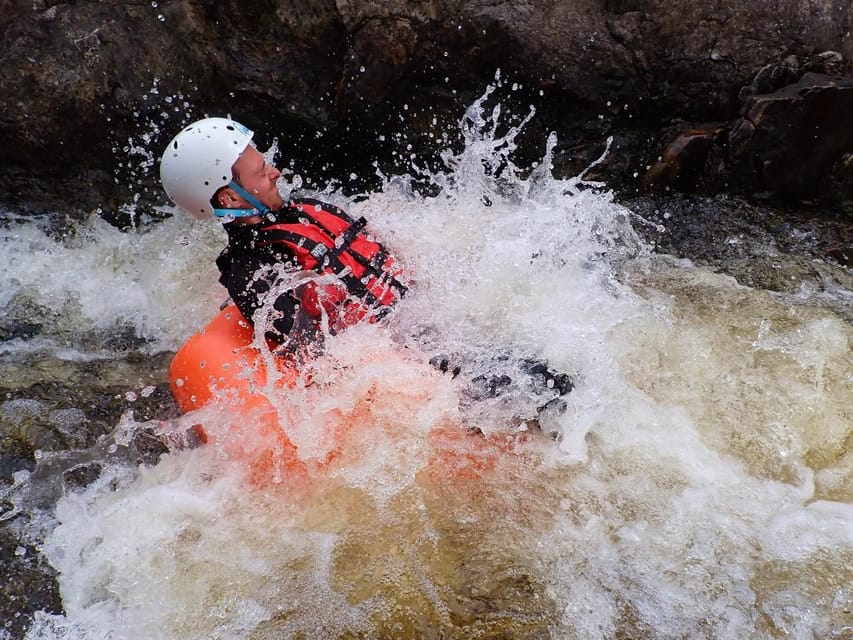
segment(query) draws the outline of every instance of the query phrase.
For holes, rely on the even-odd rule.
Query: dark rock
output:
[[[661,137],[662,153],[642,171],[640,187],[646,190],[741,194],[768,199],[786,205],[816,201],[831,205],[846,205],[853,197],[853,78],[823,75],[803,70],[815,68],[834,69],[839,54],[829,52],[805,62],[788,56],[781,64],[764,66],[750,85],[740,91],[743,104],[740,117],[732,121],[687,128],[686,123],[671,126]],[[634,154],[652,153],[653,149],[634,148]],[[773,90],[769,93],[758,93],[762,90]]]
[[[47,357],[42,361],[31,360],[19,364],[8,358],[3,367],[4,379],[16,382],[14,387],[0,386],[0,481],[10,478],[14,471],[35,466],[35,451],[50,452],[87,449],[94,446],[99,439],[113,430],[123,414],[131,410],[138,421],[165,419],[179,414],[165,378],[170,355],[116,354],[116,360],[88,362],[63,362]],[[155,457],[158,445],[141,439],[136,448],[143,458]],[[151,378],[151,384],[143,390],[139,388],[139,371],[146,371]]]
[[[853,52],[853,13],[847,0],[827,0],[806,13],[796,0],[750,3],[731,0],[696,5],[679,1],[611,0],[599,3],[457,1],[442,0],[371,2],[366,0],[270,2],[229,0],[201,3],[179,0],[159,3],[58,3],[11,1],[0,16],[1,78],[5,99],[0,107],[0,202],[7,206],[62,212],[118,209],[121,204],[148,206],[163,201],[154,169],[162,145],[186,121],[207,114],[231,114],[257,130],[263,144],[278,136],[282,154],[303,174],[322,182],[332,177],[368,181],[374,161],[393,167],[399,147],[412,144],[411,152],[429,158],[448,143],[439,133],[446,133],[499,69],[523,87],[507,104],[524,112],[533,103],[539,113],[529,127],[530,149],[542,149],[544,137],[553,130],[574,147],[594,146],[616,131],[632,157],[598,169],[627,189],[637,185],[633,176],[678,136],[669,137],[656,149],[646,148],[676,121],[693,123],[733,121],[744,99],[770,93],[799,80],[804,72],[846,75]],[[767,139],[752,140],[769,165],[759,174],[774,186],[786,176]],[[837,125],[827,120],[827,133]]]
[[[692,191],[701,177],[707,173],[706,165],[714,147],[719,147],[723,128],[718,126],[701,129],[693,129],[683,132],[664,149],[661,160],[651,165],[641,180],[641,186],[647,190],[669,188],[681,191]]]
[[[837,195],[839,199],[845,203],[849,211],[853,213],[853,152],[842,155],[835,163],[832,168],[829,178],[832,184],[831,191]]]
[[[22,543],[8,527],[0,522],[0,564],[3,568],[2,591],[3,596],[0,600],[0,618],[3,622],[0,631],[7,638],[22,638],[32,623],[32,618],[36,611],[59,614],[63,611],[58,586],[55,577],[55,572],[33,545]]]
[[[853,240],[845,245],[837,244],[830,245],[824,248],[824,254],[828,257],[833,259],[843,266],[853,266]]]
[[[735,123],[729,143],[729,154],[732,165],[742,169],[741,177],[754,177],[757,188],[793,198],[809,198],[831,190],[829,179],[837,165],[843,170],[845,157],[853,152],[853,78],[842,78],[806,73],[800,80],[769,94],[750,95],[746,100],[743,119]]]

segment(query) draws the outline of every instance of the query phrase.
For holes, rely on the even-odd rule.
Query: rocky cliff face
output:
[[[675,0],[529,0],[506,2],[479,0],[305,0],[110,2],[13,0],[0,17],[0,83],[5,98],[0,106],[0,204],[50,206],[77,204],[81,211],[128,201],[130,193],[143,192],[143,199],[159,197],[152,163],[165,142],[189,117],[229,114],[279,139],[282,151],[307,175],[370,175],[373,159],[388,167],[403,141],[425,158],[447,143],[441,138],[500,68],[504,79],[522,85],[502,98],[522,116],[532,104],[538,109],[519,154],[540,154],[544,136],[553,129],[559,134],[558,169],[571,174],[597,155],[607,135],[616,134],[614,149],[601,174],[618,188],[761,191],[796,199],[820,194],[844,199],[853,192],[853,128],[850,123],[853,10],[848,0],[746,2],[717,0],[696,5]],[[135,148],[143,169],[129,167],[127,147]]]

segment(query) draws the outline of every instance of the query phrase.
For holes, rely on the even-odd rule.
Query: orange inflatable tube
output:
[[[177,352],[171,364],[169,374],[172,392],[182,412],[187,413],[209,405],[221,406],[227,420],[216,420],[215,429],[207,429],[200,425],[193,427],[202,442],[218,445],[228,457],[240,460],[248,466],[252,483],[263,487],[286,482],[288,487],[310,476],[309,469],[284,431],[278,411],[263,391],[269,391],[266,366],[260,350],[253,345],[253,329],[235,306],[227,306],[203,329],[192,336]],[[477,436],[458,425],[443,425],[430,434],[430,446],[433,450],[433,459],[425,471],[438,477],[477,477],[495,470],[498,461],[528,439],[524,434]],[[299,374],[282,359],[276,359],[277,377],[271,389],[276,396],[284,395],[296,382]],[[373,398],[369,395],[350,410],[337,416],[342,433],[364,421],[363,412],[369,413]],[[340,451],[331,451],[323,465],[337,459]]]
[[[205,406],[215,399],[219,399],[230,390],[241,396],[254,394],[254,390],[266,384],[265,370],[258,349],[252,346],[253,329],[236,307],[228,305],[206,327],[195,334],[181,347],[174,357],[170,367],[169,375],[172,392],[182,412],[186,413]]]
[[[204,443],[213,442],[221,444],[228,455],[248,459],[252,470],[253,482],[266,485],[270,480],[277,482],[285,474],[289,479],[304,472],[304,466],[296,454],[296,448],[281,428],[277,411],[263,391],[267,384],[267,373],[261,353],[253,344],[253,329],[236,307],[228,305],[206,327],[195,334],[178,350],[170,366],[169,376],[172,393],[181,411],[185,413],[216,403],[228,414],[231,427],[215,436],[201,425],[194,426],[196,433]],[[282,362],[277,362],[279,375],[275,385],[277,389],[293,385],[298,374]]]

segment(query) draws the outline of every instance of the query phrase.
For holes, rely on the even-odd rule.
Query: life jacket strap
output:
[[[363,216],[355,220],[342,210],[311,199],[301,199],[292,202],[298,210],[298,216],[303,216],[325,232],[335,245],[330,246],[323,242],[309,238],[298,231],[278,228],[262,231],[263,243],[285,242],[307,250],[317,263],[313,269],[322,274],[328,269],[335,273],[346,286],[350,293],[360,298],[369,306],[377,306],[380,300],[368,288],[365,283],[343,264],[340,257],[344,253],[357,262],[365,269],[365,274],[375,277],[383,287],[392,288],[401,298],[407,291],[407,287],[385,269],[385,265],[390,256],[384,246],[377,242],[379,248],[373,258],[368,258],[350,247],[367,225],[367,221]],[[349,224],[341,233],[334,234],[319,220],[308,211],[297,206],[301,203],[323,207],[327,211]]]
[[[335,248],[327,252],[330,259],[339,255],[348,249],[351,244],[362,230],[366,227],[367,221],[364,217],[360,217],[349,225],[344,231],[335,238]],[[353,253],[354,256],[358,255]]]

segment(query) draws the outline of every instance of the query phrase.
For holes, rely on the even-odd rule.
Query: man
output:
[[[400,271],[383,245],[365,236],[365,218],[353,219],[340,209],[313,199],[283,200],[276,185],[281,175],[252,144],[253,131],[227,118],[205,118],[184,128],[167,146],[160,163],[161,179],[166,193],[180,207],[196,217],[215,216],[221,220],[228,234],[228,245],[217,260],[222,283],[245,318],[254,322],[259,308],[271,313],[264,326],[268,337],[295,350],[305,348],[322,339],[323,327],[334,333],[355,322],[380,318],[405,294],[406,288],[399,280]],[[314,278],[296,287],[288,286],[288,277],[299,271],[311,271],[323,277],[319,286]]]
[[[222,282],[247,321],[265,320],[266,337],[282,344],[283,351],[293,356],[311,355],[322,342],[325,327],[333,334],[358,321],[379,319],[407,292],[400,280],[400,270],[384,246],[366,236],[364,218],[353,220],[339,208],[311,199],[292,199],[284,203],[276,184],[281,175],[252,144],[253,132],[231,119],[207,118],[187,126],[169,144],[160,160],[161,181],[169,197],[180,207],[196,217],[218,216],[228,234],[228,245],[217,260]],[[573,383],[569,375],[551,371],[543,361],[531,360],[524,365],[525,371],[547,396],[544,408],[572,389]],[[473,400],[500,395],[512,382],[508,375],[476,376],[464,395]],[[311,280],[296,287],[288,286],[288,277],[299,271],[313,271],[322,277],[322,286]],[[456,377],[461,370],[445,356],[436,356],[430,363]],[[271,317],[256,313],[271,310]]]

